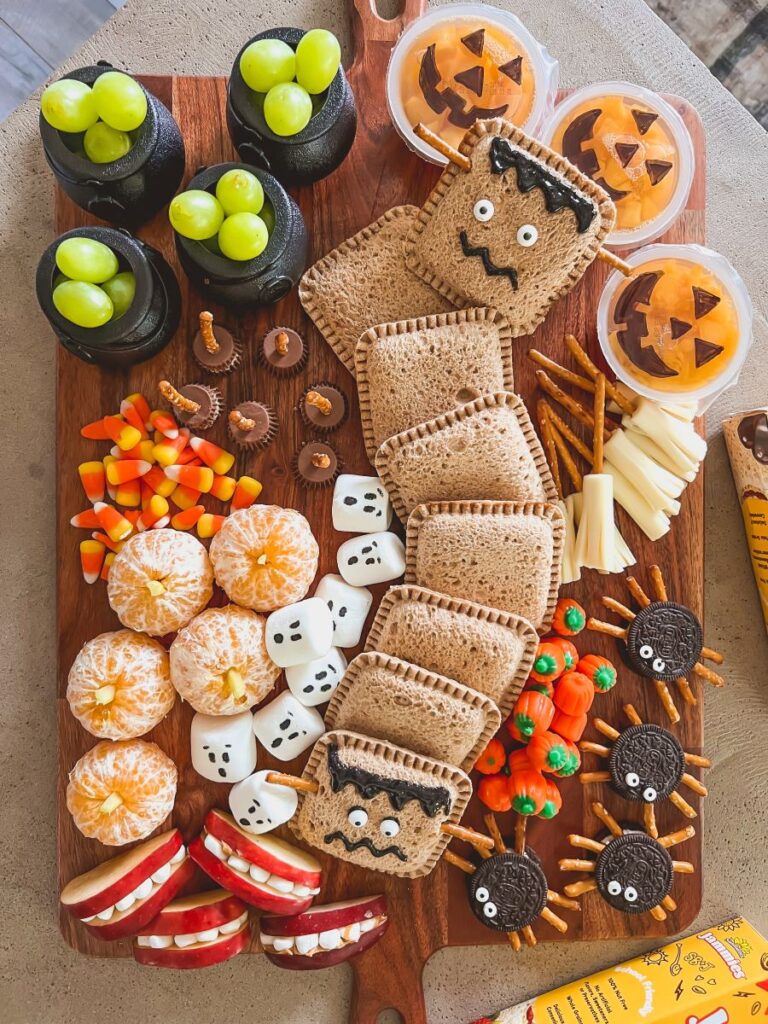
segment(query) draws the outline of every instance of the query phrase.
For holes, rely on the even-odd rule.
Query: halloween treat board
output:
[[[310,408],[302,401],[308,388],[341,392],[344,420],[328,439],[345,472],[370,475],[354,380],[302,309],[295,289],[275,305],[243,313],[203,298],[179,267],[164,211],[137,233],[162,252],[177,272],[182,298],[182,322],[174,342],[154,359],[125,371],[111,373],[85,366],[63,349],[59,351],[57,492],[59,679],[59,861],[61,885],[102,861],[108,849],[80,834],[66,809],[67,772],[94,743],[71,713],[65,697],[69,670],[83,644],[118,625],[101,584],[87,588],[82,578],[70,519],[84,503],[75,466],[97,456],[95,444],[78,435],[77,425],[98,419],[135,391],[154,397],[161,379],[185,386],[202,377],[192,346],[201,309],[210,309],[242,347],[242,363],[236,374],[216,379],[226,409],[253,402],[269,405],[280,428],[267,450],[238,449],[234,476],[246,472],[264,484],[260,502],[298,509],[306,516],[320,547],[317,579],[336,572],[336,550],[345,536],[332,529],[332,487],[305,488],[297,477],[297,454],[312,432]],[[384,22],[361,0],[352,11],[356,55],[348,76],[358,104],[358,132],[351,154],[328,179],[291,191],[305,217],[310,240],[310,265],[396,205],[423,204],[439,174],[407,150],[388,119],[380,94],[391,47],[404,25],[421,13],[423,5],[414,0],[394,22]],[[352,964],[355,975],[352,1020],[373,1021],[380,1010],[393,1005],[410,1022],[425,1021],[420,971],[431,954],[442,946],[506,942],[505,932],[482,927],[469,904],[462,872],[442,861],[425,877],[390,877],[321,854],[324,902],[386,893],[390,928],[380,941]],[[651,564],[660,564],[670,599],[702,615],[703,485],[701,474],[686,490],[671,532],[653,545],[620,510],[616,521],[637,559],[636,575],[643,581]],[[606,785],[583,786],[577,778],[561,780],[563,809],[553,821],[532,819],[525,840],[541,862],[550,889],[557,893],[575,877],[559,870],[559,860],[575,857],[566,837],[590,839],[605,831],[605,818],[592,807],[603,804],[621,818],[616,827],[647,830],[644,808],[618,799]],[[680,853],[696,868],[675,878],[676,909],[665,921],[619,912],[593,892],[581,900],[582,912],[567,913],[568,931],[563,935],[545,919],[535,925],[539,940],[666,936],[682,929],[695,917],[701,898],[700,839],[697,831]],[[537,398],[535,366],[525,355],[530,347],[571,366],[562,338],[567,332],[578,336],[596,359],[595,308],[609,270],[595,261],[574,288],[556,300],[546,319],[531,336],[511,339],[514,390],[524,399],[533,419]],[[201,167],[233,158],[224,123],[226,79],[153,76],[143,81],[169,107],[181,128],[187,151],[184,183]],[[179,766],[178,789],[171,822],[189,842],[198,833],[210,807],[226,808],[226,792],[194,770],[188,754],[192,707],[177,702],[173,712],[148,734]],[[602,697],[594,712],[618,734],[627,726],[623,706],[631,702],[639,723],[667,725],[664,707],[654,686],[621,660],[613,636],[585,632],[575,639],[580,653],[604,654],[619,666],[619,685]],[[697,168],[686,209],[663,241],[704,241],[704,177],[702,128],[695,113],[680,98],[667,97],[686,123],[694,141]],[[307,345],[306,363],[295,376],[279,378],[266,373],[256,354],[263,344],[273,344],[276,326],[298,334]],[[620,624],[600,603],[603,595],[627,601],[621,577],[584,572],[580,581],[563,589],[597,618]],[[104,942],[64,911],[60,923],[67,941],[82,953],[112,957],[130,956],[128,941]],[[698,705],[688,706],[675,732],[680,752],[701,753],[704,689],[697,689]],[[58,191],[55,214],[59,231],[95,222]],[[665,799],[653,821],[662,838],[687,824]],[[258,767],[301,774],[307,756],[281,761],[260,751]],[[377,584],[360,645],[345,652],[349,656],[360,651],[387,584]],[[462,822],[484,832],[483,808],[473,796]],[[515,815],[497,816],[505,847],[514,848]],[[233,448],[223,416],[205,436],[226,448]],[[472,848],[454,839],[450,847],[459,857],[473,857]],[[585,769],[603,769],[602,759],[586,757]],[[454,420],[436,425],[433,435],[456,428]],[[454,780],[459,804],[465,799],[460,778]],[[375,756],[387,759],[388,744],[381,742]],[[692,806],[698,807],[698,794],[685,793]],[[586,735],[602,744],[603,736],[592,730]],[[341,768],[352,771],[351,756]],[[237,905],[229,915],[239,921]]]

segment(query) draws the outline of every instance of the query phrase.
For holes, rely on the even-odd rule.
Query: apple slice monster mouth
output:
[[[478,257],[482,260],[485,273],[489,276],[506,276],[509,280],[512,287],[516,292],[518,288],[518,276],[515,268],[499,266],[492,261],[488,246],[473,246],[470,242],[466,231],[462,230],[459,235],[462,251],[465,257]]]

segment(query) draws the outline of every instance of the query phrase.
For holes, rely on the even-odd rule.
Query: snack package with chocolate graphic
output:
[[[723,422],[723,430],[731,467],[743,517],[748,547],[766,629],[768,629],[768,406],[736,414]]]
[[[587,1021],[610,1020],[611,1024],[725,1024],[745,1024],[749,1021],[763,1019],[768,998],[768,943],[744,918],[736,917],[719,925],[623,963],[473,1022],[479,1024],[581,1024]]]

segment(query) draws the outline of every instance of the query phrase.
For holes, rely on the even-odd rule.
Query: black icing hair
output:
[[[333,793],[341,792],[346,785],[352,785],[365,800],[373,799],[379,793],[386,793],[393,809],[400,811],[409,801],[417,800],[426,816],[431,818],[436,816],[439,811],[450,812],[452,801],[449,791],[444,786],[428,786],[404,779],[389,778],[343,762],[340,757],[338,745],[334,744],[328,747],[328,767]]]

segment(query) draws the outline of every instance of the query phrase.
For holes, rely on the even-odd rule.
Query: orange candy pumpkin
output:
[[[558,710],[572,716],[587,714],[594,700],[595,690],[591,679],[579,671],[572,671],[563,674],[557,682],[552,700]]]
[[[565,670],[565,655],[562,649],[557,645],[548,641],[539,642],[530,677],[538,681],[552,681],[560,677]]]
[[[497,773],[504,767],[506,759],[506,755],[504,747],[499,739],[493,737],[478,758],[474,766],[476,770],[485,775],[491,775]]]
[[[505,774],[485,775],[480,781],[477,788],[478,797],[482,803],[492,811],[502,813],[510,810],[512,806],[512,798],[509,788],[509,779]]]
[[[583,630],[586,624],[586,612],[580,604],[571,598],[558,598],[552,624],[552,628],[559,637],[568,637],[575,636]]]
[[[524,743],[537,732],[546,731],[550,726],[555,710],[555,706],[550,698],[544,694],[531,690],[526,690],[521,694],[516,703],[512,715],[512,723],[521,736]]]
[[[546,797],[545,804],[537,816],[543,819],[550,820],[558,814],[562,807],[562,797],[556,783],[551,778],[545,778],[544,780],[546,787]]]
[[[528,747],[521,747],[510,752],[508,756],[508,766],[510,773],[514,773],[518,771],[529,769],[533,767],[528,756]]]
[[[566,757],[564,763],[555,773],[558,778],[567,778],[575,774],[579,769],[581,765],[581,753],[575,742],[564,738],[562,741],[565,747],[566,753]]]
[[[543,809],[547,800],[548,790],[544,776],[534,769],[527,769],[515,773],[509,777],[509,790],[511,797],[511,808],[523,816],[538,815]]]
[[[535,734],[531,739],[526,749],[528,759],[533,767],[541,772],[555,773],[565,766],[569,758],[569,752],[566,741],[558,735],[550,731]]]
[[[550,638],[549,643],[556,645],[561,649],[565,663],[565,671],[569,671],[576,668],[579,660],[579,654],[575,645],[569,640],[563,637],[556,637]]]
[[[582,737],[588,723],[588,718],[587,714],[575,716],[569,715],[557,709],[550,725],[550,729],[563,738],[577,743]]]
[[[597,693],[607,692],[614,686],[617,680],[617,671],[613,664],[606,658],[600,655],[590,654],[581,658],[576,666],[576,670],[590,678]]]

